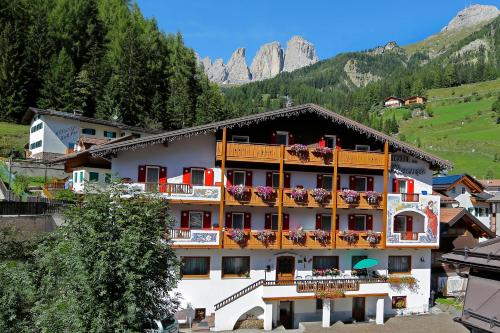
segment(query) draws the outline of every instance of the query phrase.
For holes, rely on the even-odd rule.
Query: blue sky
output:
[[[258,0],[243,1],[239,0],[137,0],[139,6],[146,17],[155,17],[162,31],[169,32],[181,31],[186,43],[203,57],[208,55],[213,59],[221,57],[226,62],[236,48],[245,46],[248,66],[261,44],[277,40],[284,47],[291,36],[300,35],[315,44],[318,56],[323,59],[333,56],[341,52],[363,50],[394,40],[400,45],[404,45],[421,40],[430,35],[439,31],[459,11],[473,2],[461,0],[352,0],[345,1],[335,0],[290,0],[286,1]],[[500,7],[500,0],[484,0],[480,4],[491,4]]]

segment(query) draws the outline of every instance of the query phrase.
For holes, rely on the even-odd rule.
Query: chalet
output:
[[[96,145],[65,160],[66,165],[72,164],[84,168],[92,160],[110,161],[110,173],[140,193],[156,192],[170,202],[170,213],[177,222],[167,233],[182,264],[180,280],[176,291],[182,293],[182,307],[194,309],[198,319],[213,323],[215,331],[232,330],[248,318],[262,321],[265,331],[282,324],[286,328],[296,328],[301,321],[320,321],[326,327],[337,321],[373,321],[382,325],[385,316],[427,312],[431,277],[431,250],[439,247],[440,196],[432,193],[432,173],[452,168],[451,163],[312,103],[124,141]]]
[[[46,160],[66,154],[74,151],[78,143],[84,141],[99,141],[100,143],[131,134],[138,136],[145,136],[160,132],[159,131],[146,129],[125,124],[113,121],[97,119],[83,116],[80,111],[75,110],[72,113],[60,111],[39,109],[31,107],[27,110],[22,119],[22,124],[30,124],[30,134],[27,154],[30,158]]]
[[[461,323],[472,332],[500,332],[500,322],[499,318],[500,300],[500,237],[480,243],[472,249],[467,248],[454,250],[450,253],[443,255],[443,261],[448,264],[453,266],[461,276],[468,277],[468,280],[462,315],[454,320]]]
[[[384,107],[389,108],[399,108],[403,106],[404,104],[404,100],[396,97],[394,96],[390,96],[384,100]]]
[[[404,100],[404,105],[406,106],[410,106],[416,104],[424,104],[427,102],[427,98],[423,96],[413,96]]]

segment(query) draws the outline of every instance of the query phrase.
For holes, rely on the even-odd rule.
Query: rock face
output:
[[[250,69],[252,80],[261,80],[271,78],[277,75],[282,72],[283,68],[283,50],[279,42],[271,42],[273,43],[264,44],[259,50],[254,58]]]
[[[472,5],[459,12],[441,31],[448,31],[459,30],[464,28],[473,26],[478,24],[484,22],[491,20],[497,17],[500,13],[500,12],[496,6],[488,5]]]
[[[379,55],[384,53],[395,49],[399,49],[399,45],[394,41],[390,41],[384,46],[379,46],[370,51],[370,53],[375,55]]]
[[[294,36],[287,42],[287,47],[285,52],[284,71],[290,72],[297,69],[316,63],[319,60],[316,55],[314,45],[299,36]]]
[[[379,80],[382,78],[369,72],[364,73],[360,72],[358,68],[358,64],[356,60],[350,59],[345,63],[344,70],[348,77],[351,81],[356,87],[365,87],[368,83]]]
[[[222,59],[217,59],[212,63],[209,57],[202,58],[196,54],[196,59],[200,67],[202,67],[210,80],[215,83],[228,84],[243,84],[252,81],[256,81],[271,78],[284,71],[292,71],[315,63],[319,60],[315,53],[314,45],[299,36],[294,36],[288,41],[286,50],[283,50],[279,42],[273,42],[262,45],[253,59],[250,70],[247,66],[244,48],[238,48],[232,55],[227,64],[223,63]]]

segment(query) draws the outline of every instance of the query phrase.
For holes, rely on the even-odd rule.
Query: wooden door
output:
[[[365,320],[365,298],[361,297],[354,297],[352,303],[352,315],[353,321],[360,322],[364,322]]]
[[[276,271],[276,280],[281,282],[283,283],[290,282],[294,280],[295,270],[295,258],[291,256],[283,256],[277,258]]]
[[[293,301],[282,301],[280,302],[279,303],[279,318],[280,324],[284,326],[285,329],[292,329],[294,324],[293,311],[294,313],[293,306],[294,305]]]

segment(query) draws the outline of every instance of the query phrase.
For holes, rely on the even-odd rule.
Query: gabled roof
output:
[[[340,124],[374,139],[383,142],[387,141],[391,147],[409,154],[430,163],[432,167],[436,167],[442,169],[450,169],[453,167],[452,163],[428,153],[418,148],[364,125],[336,113],[314,104],[306,104],[287,108],[264,112],[246,116],[212,123],[153,135],[128,141],[123,143],[109,144],[105,146],[94,146],[89,149],[93,155],[98,155],[102,156],[111,153],[115,153],[119,151],[133,149],[139,149],[147,146],[176,140],[181,138],[210,132],[214,132],[225,127],[229,128],[246,126],[277,118],[284,118],[306,113],[315,113],[337,124]]]
[[[433,191],[432,195],[436,195],[440,197],[440,203],[443,204],[457,203],[459,202],[454,199],[439,192]]]
[[[160,133],[160,130],[147,129],[145,128],[127,125],[119,122],[86,117],[76,113],[72,113],[61,111],[46,109],[40,109],[32,107],[29,107],[22,118],[21,123],[26,124],[30,124],[32,119],[36,115],[46,115],[85,122],[90,123],[115,127],[124,130],[130,130],[128,131],[147,133],[153,134]]]
[[[476,230],[479,234],[483,234],[489,238],[493,238],[496,236],[494,232],[486,226],[464,208],[440,208],[440,223],[447,223],[451,227],[459,221],[462,220],[466,223],[466,225]]]
[[[500,236],[492,239],[481,242],[475,247],[471,249],[458,249],[454,250],[450,253],[444,254],[442,257],[443,261],[450,263],[455,263],[470,266],[475,266],[489,269],[500,270]]]
[[[455,187],[461,183],[471,189],[473,193],[479,193],[484,191],[484,187],[482,183],[474,178],[467,174],[456,174],[458,175],[453,175],[437,177],[433,177],[432,185],[434,190],[439,191],[445,190],[446,191],[451,189]]]
[[[385,102],[391,99],[395,99],[400,101],[403,102],[404,100],[395,96],[391,96],[387,97],[385,100],[384,98],[384,102]]]

